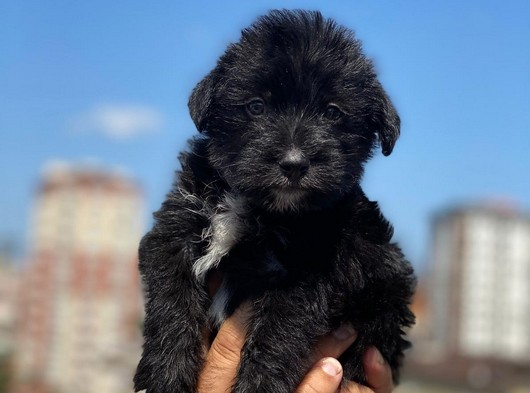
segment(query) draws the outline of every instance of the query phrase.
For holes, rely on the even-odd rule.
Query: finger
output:
[[[207,354],[204,366],[199,376],[198,387],[198,393],[224,393],[230,390],[237,371],[240,358],[240,353],[245,341],[249,311],[248,306],[244,305],[238,308],[234,314],[223,323]]]
[[[370,347],[365,353],[363,359],[365,373],[368,385],[373,389],[375,393],[390,393],[394,387],[393,385],[392,374],[390,367],[381,354],[375,347]]]
[[[313,352],[313,358],[314,362],[326,357],[338,358],[346,349],[350,347],[357,337],[357,333],[350,324],[345,324],[340,327],[331,333],[319,339],[319,340]]]
[[[296,391],[296,393],[336,393],[340,385],[343,373],[341,364],[334,358],[329,357],[321,360],[308,372]]]

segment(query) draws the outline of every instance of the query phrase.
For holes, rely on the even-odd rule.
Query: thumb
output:
[[[342,380],[343,370],[341,364],[334,358],[329,357],[323,359],[316,363],[314,367],[310,370],[301,383],[295,393],[333,393],[337,392]]]

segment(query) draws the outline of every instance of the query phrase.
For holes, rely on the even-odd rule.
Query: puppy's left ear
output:
[[[372,122],[373,130],[378,134],[383,154],[386,156],[390,155],[400,134],[400,119],[398,114],[388,96],[379,83],[377,81],[376,92],[377,92],[373,98],[374,106],[372,109]]]
[[[202,132],[208,128],[208,122],[210,117],[210,113],[212,105],[215,87],[214,77],[214,73],[212,72],[205,77],[205,78],[201,80],[193,90],[188,102],[188,106],[191,117],[198,131]]]

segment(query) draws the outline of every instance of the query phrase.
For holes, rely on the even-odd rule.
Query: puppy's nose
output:
[[[292,181],[300,180],[307,172],[310,165],[310,161],[303,154],[299,149],[290,149],[286,154],[279,162],[280,169],[283,174],[287,178]]]

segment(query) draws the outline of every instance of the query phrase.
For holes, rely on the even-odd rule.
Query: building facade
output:
[[[15,392],[74,392],[79,393],[130,392],[132,375],[139,356],[141,341],[139,327],[141,319],[141,294],[137,265],[137,246],[143,230],[144,202],[139,186],[123,175],[97,170],[60,165],[47,170],[37,192],[32,219],[31,257],[24,273],[20,295],[19,331],[15,366],[16,370]]]
[[[435,218],[434,223],[431,287],[431,325],[433,341],[440,351],[451,357],[464,357],[474,359],[487,359],[518,364],[530,364],[530,218],[509,209],[489,206],[456,209],[442,213]]]

